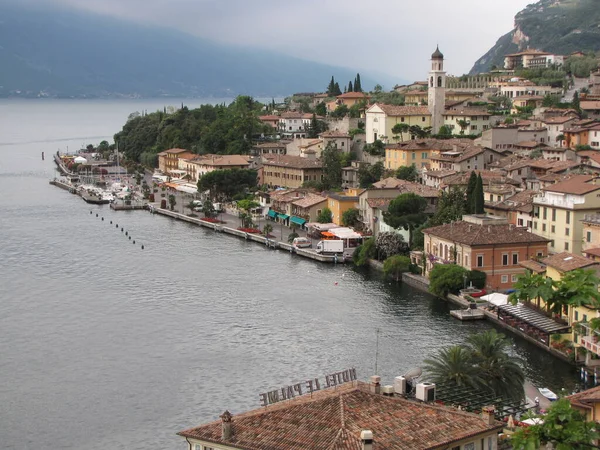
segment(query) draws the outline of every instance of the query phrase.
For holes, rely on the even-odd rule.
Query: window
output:
[[[405,118],[403,117],[401,117],[401,122],[405,122]]]
[[[501,283],[503,284],[508,283],[508,275],[502,275],[501,278]]]
[[[543,209],[543,219],[546,220],[547,218],[547,209],[545,206]]]
[[[553,249],[554,247],[555,241],[553,240],[550,241],[550,245]]]
[[[421,154],[421,158],[423,159],[427,159],[427,154],[428,153],[424,152]]]
[[[553,208],[552,211],[552,219],[550,220],[555,221],[556,221],[556,209]]]
[[[494,200],[493,194],[490,194],[490,201],[493,202]]]
[[[477,125],[471,125],[471,129],[473,130],[477,130]]]
[[[426,120],[426,118],[424,117],[422,117],[422,122],[425,122]]]
[[[503,253],[505,254],[502,254],[502,265],[507,267],[509,259],[509,255],[507,253]]]
[[[566,211],[566,224],[570,224],[570,211]]]
[[[555,231],[555,225],[551,225],[551,233],[553,233],[554,235]]]
[[[587,314],[583,314],[583,322],[587,322],[588,321]]]
[[[465,261],[465,266],[468,267],[469,267],[469,255],[465,255],[464,257]]]
[[[579,320],[579,312],[576,310],[575,309],[574,316],[574,320],[577,321]]]
[[[195,444],[194,449],[195,450],[202,450],[202,448],[200,444]]]
[[[538,251],[537,253],[537,257],[543,257],[543,252]]]
[[[587,231],[586,236],[586,240],[588,243],[591,242],[592,235],[591,231]]]
[[[374,141],[377,141],[377,133],[374,133]]]
[[[518,265],[519,260],[519,256],[518,253],[513,253],[512,256],[512,264],[514,265]]]
[[[565,242],[564,247],[565,251],[569,251],[569,243],[567,242]]]
[[[538,227],[537,226],[537,221],[535,222],[533,222],[533,227],[536,231]]]
[[[570,232],[570,229],[569,228],[565,228],[565,235],[568,236],[569,236]]]
[[[512,274],[511,277],[511,282],[513,282],[514,283],[518,281],[518,275],[516,274]]]
[[[477,255],[477,267],[483,267],[484,265],[484,256],[482,255]]]
[[[523,226],[523,219],[518,219],[517,222],[518,226]]]
[[[546,224],[544,224],[546,223],[542,224],[542,231],[545,232],[546,232]]]
[[[416,158],[416,153],[414,152],[412,152],[412,160],[415,160]]]

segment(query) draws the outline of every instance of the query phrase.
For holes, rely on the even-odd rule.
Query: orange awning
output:
[[[332,233],[327,231],[323,231],[325,232],[321,232],[322,235],[326,237],[335,237],[335,234]]]

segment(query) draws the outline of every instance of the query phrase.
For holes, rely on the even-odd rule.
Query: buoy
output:
[[[123,230],[125,229],[121,228],[121,232],[125,231]]]
[[[131,236],[129,236],[129,240],[131,240]]]
[[[101,220],[104,221],[104,217],[103,216]]]
[[[90,214],[92,214],[93,213],[90,209]]]
[[[142,245],[141,247],[142,251],[144,249],[144,245]]]
[[[125,233],[126,237],[128,234],[127,230]]]
[[[135,244],[136,242],[134,239],[132,243]]]
[[[338,285],[338,282],[335,282],[334,285]]]
[[[118,224],[116,224],[116,228],[118,228]]]
[[[98,214],[96,212],[96,217],[98,217]]]
[[[110,223],[112,226],[113,223],[111,219]]]

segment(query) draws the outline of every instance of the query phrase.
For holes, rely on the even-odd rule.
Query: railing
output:
[[[589,351],[593,352],[595,354],[600,356],[600,345],[597,341],[597,337],[595,336],[582,336],[581,339],[581,345]]]

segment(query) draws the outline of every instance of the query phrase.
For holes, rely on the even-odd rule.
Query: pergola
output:
[[[517,418],[522,414],[530,409],[525,400],[519,401],[501,398],[495,395],[490,391],[483,391],[464,386],[460,387],[451,385],[442,385],[436,384],[436,401],[444,404],[450,406],[460,407],[461,410],[471,412],[480,412],[484,407],[492,405],[495,407],[495,417],[499,420],[506,419],[510,416]]]
[[[549,346],[550,339],[550,335],[559,333],[565,333],[571,331],[569,326],[555,321],[540,313],[527,307],[522,304],[512,305],[502,305],[497,307],[498,319],[503,321],[508,325]]]

